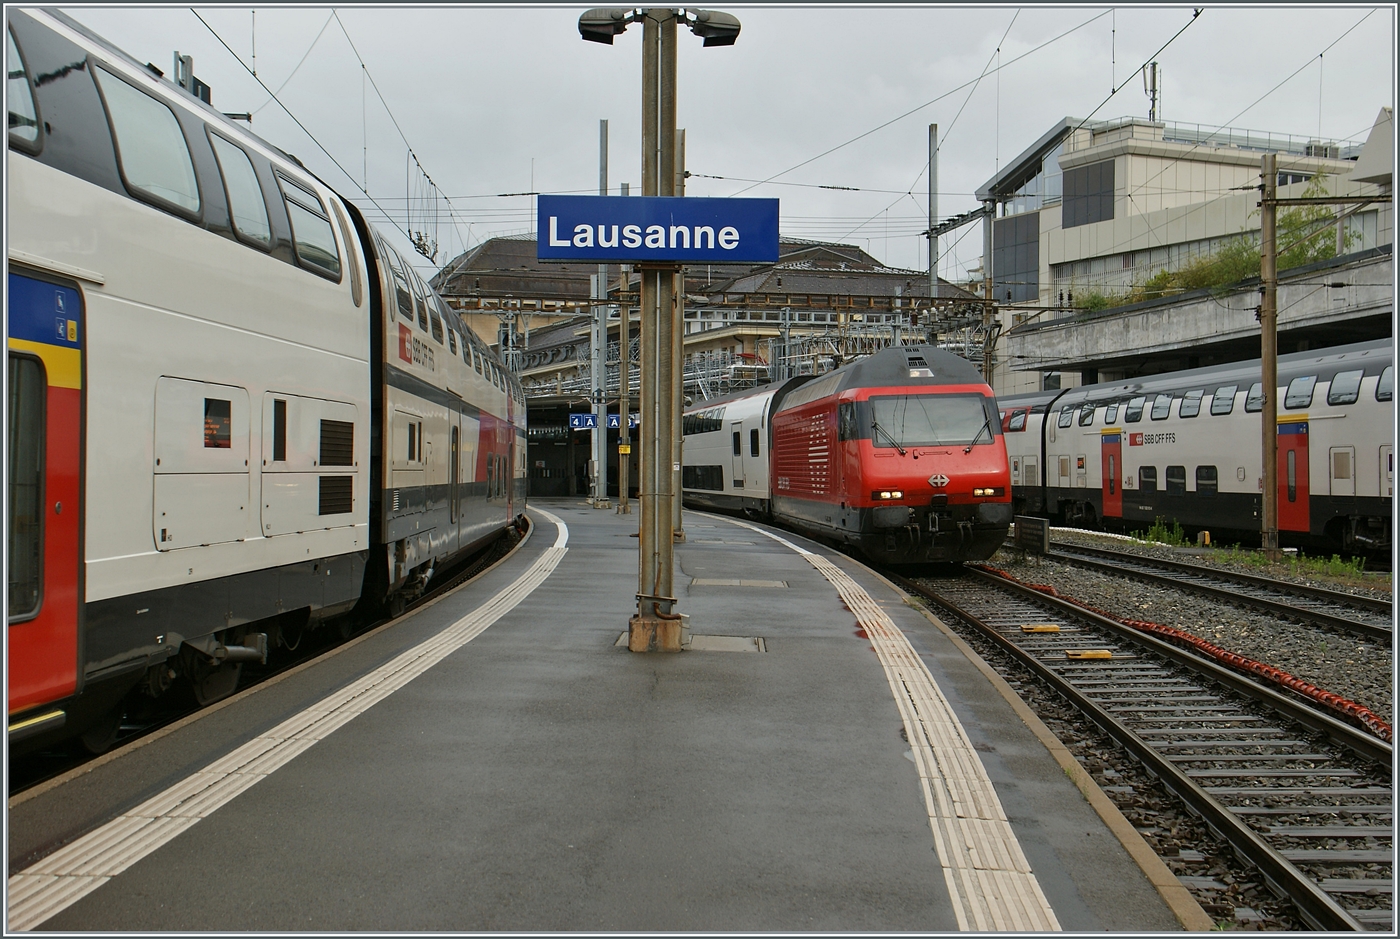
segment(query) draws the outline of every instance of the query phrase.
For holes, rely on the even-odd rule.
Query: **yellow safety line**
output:
[[[446,629],[226,755],[154,797],[8,878],[8,931],[31,931],[224,805],[466,644],[519,604],[551,574],[567,552],[568,527],[561,519],[541,509],[531,508],[557,525],[557,541],[522,575],[490,600]]]
[[[835,588],[865,630],[884,669],[911,746],[923,790],[930,826],[960,930],[986,931],[1059,931],[1060,925],[1022,851],[984,767],[962,725],[920,657],[892,619],[849,575],[828,559],[752,524],[726,519],[775,540],[806,558]]]

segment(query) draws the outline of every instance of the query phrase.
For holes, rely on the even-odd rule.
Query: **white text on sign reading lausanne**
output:
[[[667,226],[651,225],[644,230],[638,225],[612,225],[598,224],[596,228],[596,246],[606,248],[618,247],[620,238],[623,247],[632,248],[645,247],[651,249],[681,248],[690,249],[693,245],[695,249],[720,247],[725,250],[733,250],[738,246],[740,238],[738,229],[728,226],[720,228],[717,233],[712,226],[669,226],[669,245]],[[572,239],[558,236],[558,217],[549,216],[549,247],[595,247],[595,226],[588,224],[575,224]]]

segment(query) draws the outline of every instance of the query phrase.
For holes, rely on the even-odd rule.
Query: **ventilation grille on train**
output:
[[[320,423],[320,466],[353,466],[353,438],[354,426],[352,422],[348,422],[322,419]]]
[[[909,377],[914,378],[919,377],[930,378],[934,377],[933,372],[925,358],[920,355],[907,355],[907,360],[909,368]]]
[[[320,476],[319,481],[319,515],[334,515],[351,513],[353,509],[353,476]]]

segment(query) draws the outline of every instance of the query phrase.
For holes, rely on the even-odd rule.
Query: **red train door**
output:
[[[1101,433],[1102,495],[1103,517],[1122,518],[1122,458],[1121,433],[1117,431]]]
[[[1280,420],[1278,427],[1277,477],[1278,495],[1278,526],[1280,531],[1308,531],[1310,526],[1309,502],[1308,445],[1308,424],[1306,420]]]
[[[62,725],[61,711],[32,710],[66,697],[78,691],[78,630],[80,555],[80,471],[84,326],[81,295],[75,289],[11,272],[8,276],[7,384],[8,534],[8,660],[10,740]]]

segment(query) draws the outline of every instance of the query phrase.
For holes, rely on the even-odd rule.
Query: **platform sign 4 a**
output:
[[[537,258],[541,260],[635,263],[639,262],[682,263],[769,262],[778,260],[778,199],[676,197],[548,196],[538,196]]]
[[[592,429],[597,427],[597,416],[589,411],[584,413],[569,413],[569,424],[570,428],[575,430],[586,429]]]

